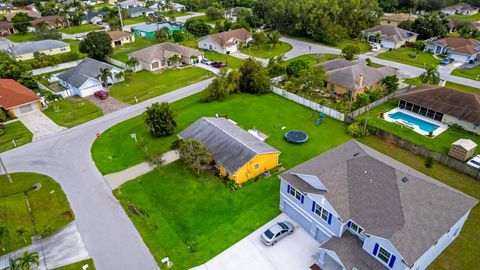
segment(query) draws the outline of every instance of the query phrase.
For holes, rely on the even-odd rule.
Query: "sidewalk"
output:
[[[108,184],[111,188],[113,190],[119,187],[123,184],[129,181],[149,172],[153,170],[154,168],[150,166],[147,162],[143,162],[139,164],[119,172],[106,175],[104,177]],[[165,153],[162,157],[165,161],[164,165],[171,163],[179,159],[178,152],[174,151],[170,151]]]

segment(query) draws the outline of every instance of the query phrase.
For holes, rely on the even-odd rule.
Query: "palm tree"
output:
[[[119,81],[121,78],[125,77],[125,73],[122,71],[117,73],[114,75],[115,80]]]
[[[1,225],[0,226],[0,246],[3,252],[4,250],[5,252],[5,246],[7,242],[9,235],[9,231],[5,224],[4,226],[3,224]]]
[[[382,34],[379,32],[378,31],[375,35],[375,38],[376,42],[379,42],[382,37]]]
[[[51,92],[46,92],[43,96],[48,104],[52,104],[55,112],[58,112],[59,110],[58,105],[58,101],[62,100],[63,98],[63,96],[62,95]]]
[[[25,235],[28,231],[28,230],[22,227],[23,228],[20,228],[16,230],[17,236],[21,237],[22,239],[23,237],[24,242],[27,243],[27,241],[25,237]]]
[[[134,58],[129,58],[126,63],[126,66],[132,69],[132,70],[136,69],[134,68],[139,65],[139,63],[138,59]]]
[[[280,35],[280,34],[276,29],[275,31],[268,33],[267,37],[268,43],[272,44],[272,49],[279,43]]]
[[[198,63],[199,57],[197,55],[193,55],[190,57],[191,63]]]
[[[97,77],[98,80],[99,78],[102,82],[102,86],[103,85],[105,89],[108,89],[108,78],[112,78],[112,74],[110,70],[111,69],[105,68],[100,68],[100,73]]]
[[[40,263],[39,260],[38,252],[31,252],[27,250],[22,254],[24,255],[16,259],[20,269],[25,270],[30,270],[31,268],[31,264],[35,264],[38,267]]]
[[[167,59],[169,63],[174,65],[176,67],[178,63],[181,59],[180,55],[176,54],[173,54],[172,56]]]
[[[425,72],[420,75],[420,78],[423,83],[434,84],[438,84],[440,80],[440,74],[439,74],[437,66],[432,64],[427,64],[425,67]]]

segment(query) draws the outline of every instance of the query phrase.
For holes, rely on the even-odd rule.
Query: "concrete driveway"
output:
[[[67,129],[59,126],[44,114],[40,111],[35,111],[33,112],[27,113],[18,117],[19,120],[32,132],[33,136],[33,141],[48,137],[53,135],[61,131]]]
[[[84,98],[88,100],[100,108],[101,108],[104,114],[108,114],[119,110],[128,107],[129,105],[109,96],[106,100],[101,100],[97,98],[92,95]]]
[[[301,227],[289,217],[283,213],[231,247],[204,264],[194,268],[194,270],[239,270],[243,269],[256,270],[306,270],[314,263],[317,256],[318,256],[320,243],[314,239]],[[278,242],[276,245],[268,247],[261,242],[260,236],[264,231],[275,223],[286,219],[296,226],[295,232],[291,235]]]
[[[0,51],[6,50],[7,49],[11,46],[15,44],[16,43],[11,42],[11,41],[4,37],[0,37]]]

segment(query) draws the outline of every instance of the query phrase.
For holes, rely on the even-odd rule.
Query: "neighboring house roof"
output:
[[[397,14],[386,15],[380,18],[383,20],[395,21],[400,22],[410,20],[408,21],[413,21],[418,18],[416,17],[418,16],[414,15],[406,13],[395,13]]]
[[[364,233],[388,239],[400,253],[408,265],[412,265],[446,233],[479,201],[454,189],[354,140],[350,141],[293,168],[281,174],[280,177],[302,192],[307,193],[317,194],[325,197],[339,215],[343,221],[352,220],[364,229]],[[327,191],[315,188],[300,178],[297,174],[315,175],[325,186]]]
[[[199,56],[204,54],[201,51],[188,47],[183,46],[168,42],[163,42],[165,43],[156,44],[140,50],[134,52],[128,55],[131,58],[135,58],[146,62],[150,62],[155,59],[169,58],[171,56],[175,54],[179,54],[184,57]]]
[[[360,90],[373,85],[379,82],[383,78],[395,74],[395,70],[390,67],[375,68],[368,66],[366,62],[363,60],[350,61],[342,59],[335,59],[320,64],[325,70],[330,82],[334,84],[340,85],[349,89]],[[360,86],[360,77],[363,77],[363,81]]]
[[[133,30],[138,30],[144,32],[155,32],[165,27],[169,28],[172,27],[180,27],[184,25],[170,21],[162,21],[164,22],[157,23],[153,23],[136,26],[131,28]]]
[[[8,30],[14,28],[12,23],[8,22],[0,22],[0,30]]]
[[[179,134],[183,140],[194,139],[201,141],[209,150],[214,160],[222,165],[229,174],[233,174],[247,163],[254,157],[259,154],[280,153],[280,152],[241,128],[227,119],[223,118],[207,117],[202,117]]]
[[[41,16],[42,15],[38,12],[36,12],[31,10],[19,9],[21,10],[17,10],[17,12],[13,13],[8,13],[3,15],[6,19],[7,21],[11,21],[12,19],[16,14],[23,13],[27,14],[29,17],[34,18],[40,18]]]
[[[48,24],[54,24],[58,21],[63,23],[64,21],[64,17],[62,16],[53,15],[51,16],[47,16],[35,19],[31,22],[32,27],[36,28],[38,25],[39,24],[44,22]]]
[[[131,33],[129,33],[121,31],[109,31],[107,33],[113,41],[122,39],[124,37],[134,35]]]
[[[443,8],[442,11],[445,10],[460,12],[463,11],[474,11],[480,9],[478,8],[465,3],[460,3],[458,4],[457,4]]]
[[[396,42],[407,40],[413,36],[418,36],[418,34],[401,28],[389,25],[379,25],[374,27],[363,30],[364,33],[371,33],[373,34],[378,32],[382,34],[382,39],[384,39]]]
[[[477,146],[477,144],[471,140],[469,139],[459,139],[453,143],[451,144],[454,145],[459,146],[468,151],[475,149]]]
[[[452,37],[445,37],[447,38],[437,39],[432,39],[428,41],[427,42],[427,43],[436,44],[450,48],[453,52],[457,53],[470,55],[478,53],[480,50],[480,41],[477,40],[472,38]]]
[[[31,103],[40,100],[40,97],[35,94],[30,90],[19,83],[12,79],[0,79],[0,107],[3,107],[4,109],[8,109],[20,106],[21,105]]]
[[[99,16],[103,16],[101,17],[108,15],[108,12],[89,12],[83,16],[81,17],[85,20],[86,20],[90,21],[93,18]]]
[[[421,85],[401,94],[398,95],[397,98],[425,107],[429,108],[438,112],[458,118],[476,124],[480,124],[480,94],[462,92],[453,90],[442,86],[426,85]]]
[[[140,6],[144,6],[144,2],[139,1],[135,0],[126,0],[128,1],[119,2],[116,4],[120,4],[120,5],[125,7],[126,6],[136,6],[134,5]]]
[[[79,88],[89,79],[93,79],[98,80],[97,77],[100,73],[100,68],[106,68],[110,70],[115,69],[115,67],[109,64],[102,62],[90,58],[86,58],[76,66],[56,76],[60,79],[77,88]]]
[[[135,6],[137,7],[128,8],[127,10],[128,14],[144,13],[148,13],[153,11],[152,10],[148,8],[146,8],[142,6]]]
[[[47,39],[48,40],[33,41],[31,42],[19,43],[9,48],[10,53],[15,56],[16,55],[35,52],[40,51],[65,47],[70,46],[68,43],[61,41],[57,40]]]
[[[232,44],[232,39],[246,41],[252,37],[252,33],[251,33],[243,28],[239,28],[239,29],[232,30],[215,34],[210,35],[206,36],[208,37],[216,43],[221,46],[227,46],[235,44],[233,42]]]

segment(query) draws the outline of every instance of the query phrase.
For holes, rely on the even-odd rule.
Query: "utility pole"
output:
[[[121,27],[121,31],[124,31],[124,29],[122,17],[120,4],[117,4],[118,10],[120,21]]]
[[[1,158],[0,156],[0,163],[7,176],[7,178],[10,184],[13,184],[13,181],[10,174],[8,172],[4,164],[2,159]]]

